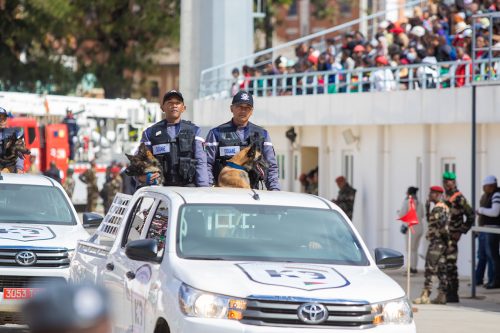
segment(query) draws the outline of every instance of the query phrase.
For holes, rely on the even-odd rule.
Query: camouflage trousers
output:
[[[99,195],[97,189],[91,188],[87,188],[87,202],[86,211],[89,212],[95,212],[96,210],[97,202]]]
[[[459,283],[458,278],[457,261],[458,253],[458,239],[461,236],[455,235],[455,237],[452,236],[448,242],[448,245],[446,253],[446,261],[448,281],[448,291],[451,293],[456,294],[458,290]]]
[[[432,289],[432,280],[433,276],[437,276],[439,280],[439,285],[438,289],[442,292],[446,293],[447,289],[448,281],[447,277],[446,256],[446,248],[447,250],[446,242],[442,240],[431,240],[427,251],[425,265],[425,271],[424,275],[425,279],[424,284],[424,289],[431,291]]]

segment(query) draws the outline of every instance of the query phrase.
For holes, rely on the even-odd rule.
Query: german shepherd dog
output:
[[[156,184],[159,185],[163,184],[163,176],[162,167],[160,163],[154,156],[151,151],[148,150],[144,143],[141,143],[138,150],[137,154],[133,155],[125,154],[130,161],[130,165],[126,168],[125,173],[129,176],[142,176],[148,173],[153,173],[158,172],[160,175],[160,177],[156,179]]]
[[[25,143],[22,136],[18,136],[14,134],[6,139],[5,138],[6,142],[4,147],[5,149],[3,157],[0,157],[0,171],[6,173],[14,173],[16,170],[16,163],[18,157],[24,159],[24,155],[28,155],[31,154],[30,150],[26,148]]]
[[[250,189],[254,179],[250,179],[253,177],[264,179],[266,164],[262,158],[262,154],[258,145],[255,143],[240,151],[240,152],[227,161],[225,166],[222,169],[218,177],[218,187],[224,187],[243,188]]]

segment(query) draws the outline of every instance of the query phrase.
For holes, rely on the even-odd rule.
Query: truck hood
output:
[[[181,260],[176,268],[177,277],[183,282],[199,290],[225,295],[244,298],[251,296],[299,297],[304,298],[346,300],[353,301],[380,302],[402,297],[406,294],[399,285],[375,266],[355,266],[291,263],[261,262],[242,262],[187,260]]]
[[[27,224],[13,223],[0,223],[0,242],[3,246],[36,247],[62,247],[70,249],[75,249],[78,240],[82,239],[86,239],[90,236],[81,225],[69,225],[65,226],[57,225]]]

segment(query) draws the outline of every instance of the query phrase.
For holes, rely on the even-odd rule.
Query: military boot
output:
[[[440,291],[437,297],[430,302],[433,304],[446,304],[447,300],[447,295],[443,292]]]
[[[413,303],[416,304],[430,304],[431,302],[429,297],[430,293],[430,291],[426,289],[425,288],[422,292],[421,296],[413,300]]]
[[[446,294],[447,303],[459,303],[458,289],[458,285],[453,284],[455,283],[451,283],[448,285],[447,296]]]

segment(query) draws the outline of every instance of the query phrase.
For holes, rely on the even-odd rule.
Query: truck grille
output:
[[[242,323],[253,325],[270,326],[302,327],[315,328],[335,327],[364,329],[372,327],[375,316],[372,312],[372,308],[370,304],[362,302],[313,300],[299,300],[287,301],[260,299],[249,299],[247,302],[247,307],[243,314],[243,318]],[[318,303],[324,305],[328,311],[328,318],[323,322],[319,324],[307,324],[299,319],[298,312],[299,307],[306,303]]]
[[[2,275],[0,278],[0,291],[3,292],[4,288],[43,288],[48,286],[54,283],[65,283],[65,279],[61,277],[54,277],[32,276],[8,276]]]
[[[0,312],[0,325],[11,324],[24,324],[24,322],[22,314],[18,312]],[[6,332],[9,332],[9,329],[6,329]]]
[[[33,267],[56,268],[69,267],[70,261],[68,255],[68,250],[65,248],[33,248],[35,247],[18,248],[2,247],[0,250],[0,266],[19,267]],[[36,263],[29,265],[21,265],[16,260],[16,255],[24,251],[28,251],[34,253],[36,257]]]

